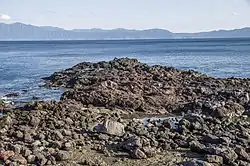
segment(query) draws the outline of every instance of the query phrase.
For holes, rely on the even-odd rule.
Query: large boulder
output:
[[[99,132],[105,133],[110,135],[121,136],[125,133],[124,126],[122,123],[115,121],[107,120],[106,119],[103,123],[96,126],[95,125],[95,129]]]

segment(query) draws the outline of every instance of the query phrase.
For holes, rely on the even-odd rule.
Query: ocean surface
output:
[[[250,77],[250,39],[177,39],[173,40],[131,40],[109,41],[16,41],[0,42],[0,97],[7,93],[18,92],[22,94],[17,98],[12,99],[17,102],[25,102],[30,100],[34,97],[46,100],[54,99],[58,100],[63,90],[55,89],[48,89],[40,87],[43,83],[41,78],[52,74],[53,72],[65,69],[83,61],[95,62],[104,60],[107,61],[115,58],[126,57],[135,58],[150,65],[158,64],[156,65],[172,66],[177,68],[186,70],[191,69],[216,77]]]

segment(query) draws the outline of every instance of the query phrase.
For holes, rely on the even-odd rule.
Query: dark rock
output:
[[[137,159],[143,159],[147,158],[146,154],[141,150],[138,148],[137,148],[133,150],[131,154],[131,157]]]
[[[220,142],[220,141],[219,137],[209,134],[208,134],[204,136],[203,137],[203,141],[208,143],[215,144],[219,144]]]
[[[205,152],[205,147],[206,149],[205,145],[202,144],[197,141],[193,141],[191,142],[190,143],[190,150],[194,152],[203,153]]]
[[[182,163],[178,164],[180,165],[183,166],[213,166],[213,165],[204,161],[198,160],[191,160],[193,161],[189,161]]]
[[[16,97],[20,96],[20,93],[8,93],[10,94],[6,94],[5,97],[11,98],[12,97]]]
[[[129,137],[127,140],[122,143],[122,147],[127,150],[130,151],[134,150],[136,148],[142,148],[141,139],[137,137]]]

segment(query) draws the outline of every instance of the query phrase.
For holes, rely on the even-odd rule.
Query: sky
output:
[[[117,28],[138,29],[160,28],[169,30],[173,32],[196,32],[223,29],[233,29],[237,28],[250,27],[250,0],[0,0],[0,22],[8,23],[19,22],[42,26],[55,26],[67,29],[83,29],[94,28],[113,29]]]

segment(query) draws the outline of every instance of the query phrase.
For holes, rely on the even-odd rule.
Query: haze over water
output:
[[[20,92],[21,96],[16,100],[21,101],[29,101],[33,95],[42,99],[58,99],[59,95],[62,91],[47,89],[39,87],[42,83],[41,77],[48,76],[54,72],[71,67],[76,64],[85,61],[94,62],[111,60],[115,58],[125,57],[136,58],[145,63],[152,65],[156,65],[172,66],[177,68],[186,70],[190,69],[198,71],[202,73],[217,77],[250,77],[250,39],[186,39],[182,40],[134,40],[112,41],[45,41],[13,42],[0,42],[0,96],[12,92]]]

